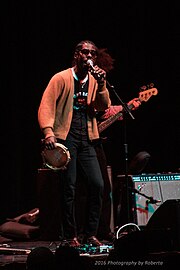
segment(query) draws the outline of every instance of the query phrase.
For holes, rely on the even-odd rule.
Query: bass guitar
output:
[[[123,110],[118,112],[102,122],[101,121],[98,125],[98,130],[100,134],[102,132],[117,120],[121,117],[123,116],[124,110],[123,108]],[[147,102],[151,97],[156,95],[158,94],[158,90],[156,88],[153,88],[139,92],[139,96],[138,98],[140,102]],[[133,108],[133,104],[129,104],[131,105],[128,105],[129,110],[132,110]]]

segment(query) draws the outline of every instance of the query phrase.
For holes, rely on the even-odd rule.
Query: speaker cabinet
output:
[[[166,200],[173,199],[179,199],[180,197],[180,186],[179,175],[175,175],[170,174],[166,175],[158,175],[138,177],[138,182],[136,176],[132,177],[134,181],[135,195],[136,207],[137,219],[137,223],[139,226],[143,226],[147,225],[148,222],[151,217],[155,212]],[[162,180],[157,180],[160,179]]]
[[[163,261],[163,269],[178,269],[172,267],[168,268],[164,267],[166,262],[164,257],[165,253],[171,257],[167,258],[170,263],[176,260],[176,264],[178,259],[180,259],[173,256],[171,255],[179,254],[180,246],[180,199],[176,199],[172,200],[167,200],[162,204],[159,207],[151,217],[148,222],[146,226],[143,227],[143,229],[128,233],[129,234],[124,234],[114,241],[114,250],[118,257],[116,259],[128,259],[126,260],[134,259],[143,261],[144,259],[149,261],[153,260],[155,261],[158,259],[154,256],[159,256],[159,261]],[[161,268],[159,264],[157,269]],[[110,257],[110,261],[114,259]],[[155,255],[152,257],[153,253]]]
[[[38,202],[40,221],[40,236],[41,240],[58,240],[62,235],[62,222],[61,199],[62,197],[61,192],[62,188],[61,187],[61,182],[58,173],[49,169],[40,169],[38,170],[37,181],[37,192]]]

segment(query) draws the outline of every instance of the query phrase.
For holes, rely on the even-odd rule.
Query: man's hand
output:
[[[101,118],[103,120],[107,119],[111,116],[117,114],[119,112],[123,111],[123,109],[122,105],[113,105],[109,107],[105,112]],[[132,104],[133,106],[132,110],[136,110],[141,104],[141,103],[138,98],[135,98],[131,100],[127,103],[128,106]],[[123,119],[123,115],[119,117],[118,120],[122,120]]]
[[[57,141],[55,137],[53,136],[51,136],[47,138],[44,140],[44,145],[46,149],[51,150],[55,148],[56,148],[56,143]]]
[[[94,78],[97,80],[98,84],[104,84],[104,82],[106,79],[106,72],[102,69],[96,65],[92,68],[93,67],[90,67],[90,71]]]
[[[105,109],[105,112],[101,118],[102,119],[104,120],[107,119],[113,115],[117,114],[119,112],[123,110],[121,109],[123,109],[121,105],[114,105],[110,106],[106,111]],[[122,117],[121,117],[117,120],[122,120]]]
[[[132,104],[133,106],[132,110],[136,110],[138,108],[140,108],[138,107],[142,104],[141,103],[138,98],[135,98],[131,100],[127,103],[128,105],[128,106]]]

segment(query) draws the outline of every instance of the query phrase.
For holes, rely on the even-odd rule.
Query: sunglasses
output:
[[[92,56],[93,57],[97,57],[97,51],[95,50],[81,49],[83,50],[80,50],[81,53],[87,55],[89,55],[89,52]]]

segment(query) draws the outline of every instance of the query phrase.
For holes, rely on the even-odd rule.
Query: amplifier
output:
[[[134,184],[135,200],[136,204],[137,224],[140,226],[148,225],[147,224],[150,218],[159,207],[166,201],[172,199],[180,199],[180,174],[176,173],[163,173],[161,174],[151,174],[133,175],[131,176]]]

